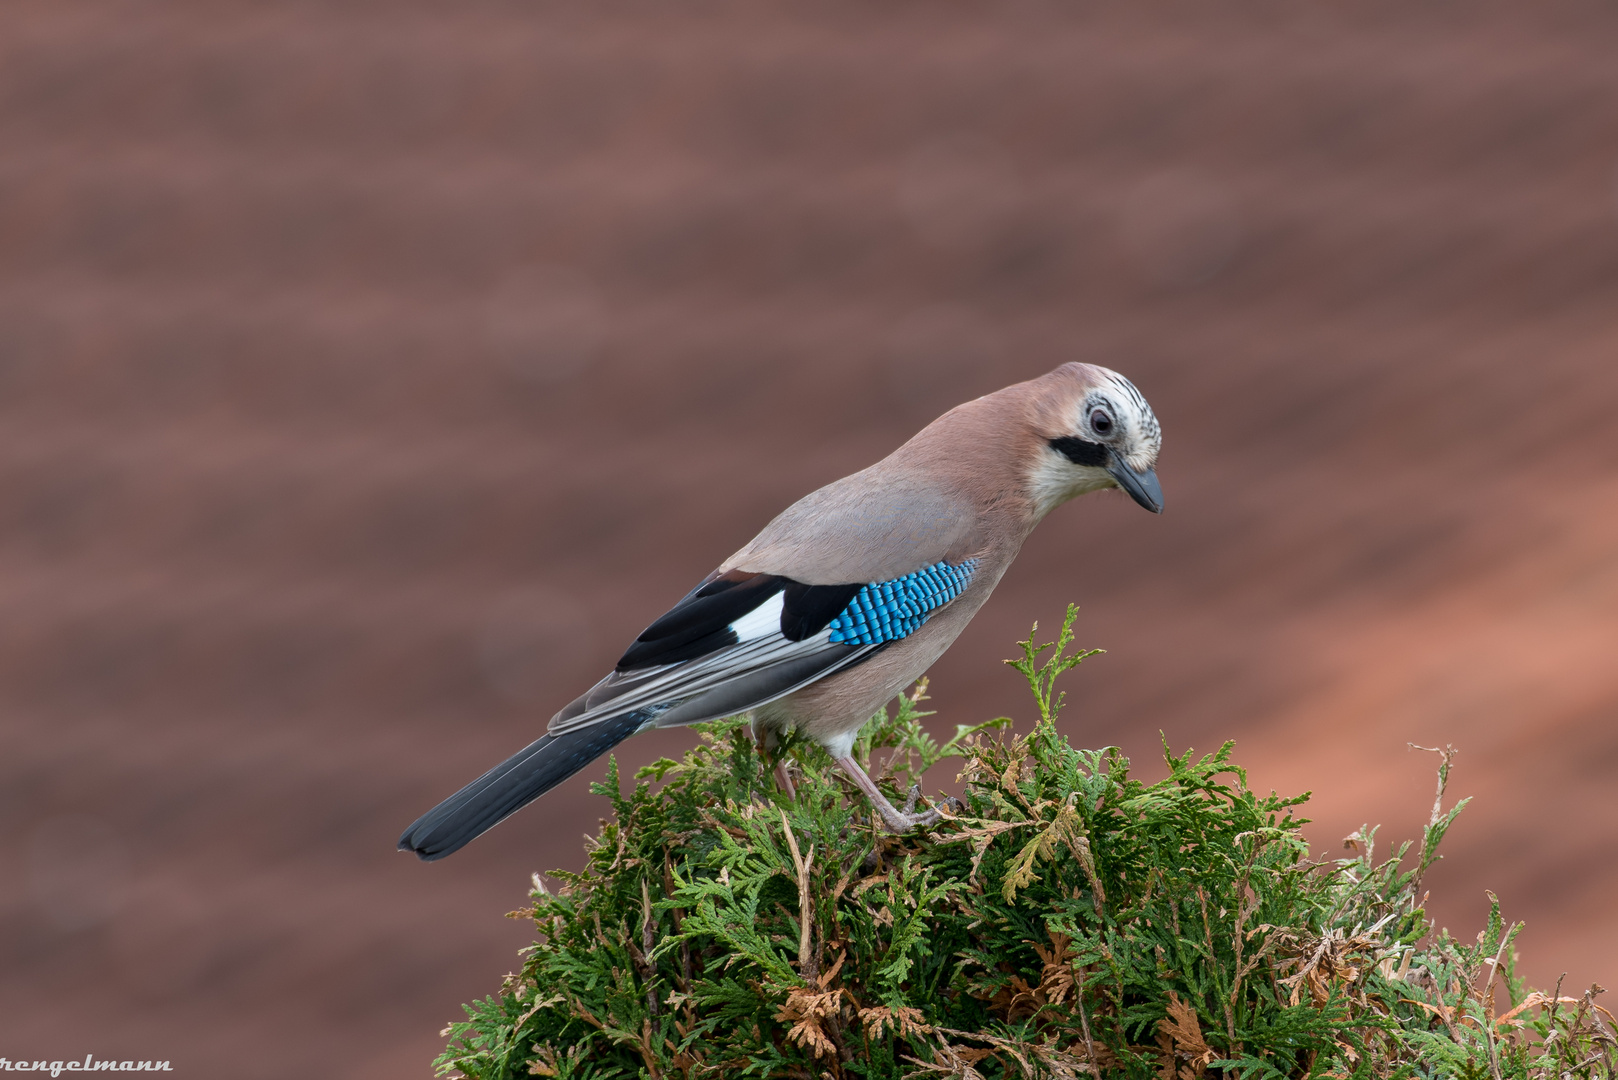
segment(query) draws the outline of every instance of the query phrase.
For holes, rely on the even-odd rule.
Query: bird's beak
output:
[[[1119,487],[1130,495],[1138,504],[1152,512],[1160,514],[1163,510],[1163,498],[1160,485],[1154,470],[1150,469],[1139,471],[1134,469],[1116,453],[1111,453],[1108,471]]]

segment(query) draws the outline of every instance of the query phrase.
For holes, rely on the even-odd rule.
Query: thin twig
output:
[[[813,983],[818,976],[818,959],[812,947],[813,909],[809,884],[809,872],[814,856],[814,848],[811,844],[807,856],[802,855],[796,838],[784,811],[780,810],[781,819],[796,870],[799,889],[800,920],[799,969],[805,979]]]

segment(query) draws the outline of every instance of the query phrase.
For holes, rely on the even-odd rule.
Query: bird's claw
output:
[[[890,807],[881,814],[890,831],[900,834],[909,832],[916,828],[930,826],[943,819],[943,814],[937,809],[932,809],[919,813],[909,812],[916,802],[913,796],[907,803],[907,811],[899,811]]]

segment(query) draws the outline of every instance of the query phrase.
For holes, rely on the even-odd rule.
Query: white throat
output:
[[[1115,486],[1114,480],[1105,468],[1077,465],[1055,450],[1045,449],[1038,456],[1028,476],[1028,488],[1033,504],[1035,522],[1066,501],[1083,494]]]

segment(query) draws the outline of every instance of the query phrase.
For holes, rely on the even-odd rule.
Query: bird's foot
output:
[[[913,812],[921,794],[919,785],[912,786],[904,811],[895,808],[870,779],[855,759],[850,756],[835,759],[836,763],[847,772],[870,801],[891,832],[905,833],[917,828],[931,825],[942,819],[943,815],[938,809],[932,809],[919,813]]]
[[[900,811],[885,802],[877,808],[890,831],[899,834],[907,833],[917,828],[930,826],[943,819],[943,814],[937,809],[932,809],[919,813]]]

